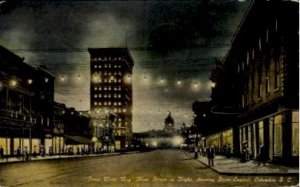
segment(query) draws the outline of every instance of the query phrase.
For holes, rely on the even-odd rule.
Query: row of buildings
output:
[[[76,111],[74,108],[68,108],[62,103],[58,103],[54,101],[54,85],[55,77],[49,72],[45,66],[33,67],[25,63],[23,58],[21,58],[12,52],[1,46],[0,47],[0,146],[3,148],[5,156],[12,156],[16,154],[26,152],[30,154],[55,154],[99,151],[105,149],[104,151],[111,150],[120,150],[130,146],[132,130],[132,92],[132,84],[123,79],[124,75],[131,77],[133,62],[127,49],[89,49],[91,57],[91,91],[90,95],[91,101],[91,110],[83,112]]]
[[[237,30],[233,39],[231,48],[222,60],[216,60],[215,65],[211,73],[211,80],[216,84],[212,89],[211,102],[197,102],[193,103],[193,110],[195,114],[195,125],[199,127],[199,131],[202,137],[198,142],[204,146],[211,144],[217,147],[218,151],[222,152],[223,147],[230,145],[233,149],[233,153],[237,156],[241,154],[243,146],[247,147],[250,159],[256,159],[259,154],[260,146],[264,145],[268,151],[268,156],[271,162],[276,162],[291,165],[297,165],[299,156],[299,35],[299,5],[297,2],[276,0],[270,1],[262,1],[254,0],[250,5],[240,25]]]

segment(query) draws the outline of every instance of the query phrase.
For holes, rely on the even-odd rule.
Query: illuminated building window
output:
[[[94,65],[94,68],[97,68],[97,65]]]
[[[255,56],[255,49],[253,47],[252,52],[252,60],[254,60]]]
[[[107,90],[107,87],[104,87],[104,90]]]
[[[114,65],[114,68],[117,68],[117,65]]]
[[[98,97],[101,98],[102,98],[102,94],[99,94]]]
[[[123,113],[127,112],[126,111],[126,109],[123,109]]]
[[[120,68],[121,68],[121,65],[117,66]]]
[[[121,118],[118,118],[118,121],[121,121]]]
[[[101,56],[99,59],[98,57],[98,60],[102,60]]]
[[[105,70],[104,75],[107,75],[107,72]]]
[[[100,66],[99,64],[98,68],[102,68],[101,64]]]
[[[104,57],[105,62],[107,59],[107,57]]]
[[[117,106],[117,102],[114,102],[114,106]]]
[[[115,58],[114,56],[114,60],[117,60],[116,56]]]
[[[94,104],[95,105],[99,104],[95,101]]]
[[[114,87],[114,91],[117,91],[117,87]]]
[[[117,83],[117,79],[114,79],[114,83]]]
[[[107,83],[107,79],[104,79],[104,83]]]
[[[119,57],[118,60],[121,60],[121,57]]]
[[[108,67],[111,68],[111,64],[109,64]]]
[[[122,82],[120,78],[118,81],[120,84]]]
[[[106,100],[104,103],[104,106],[108,105],[107,104]]]
[[[94,90],[97,91],[98,89],[97,85],[96,87],[95,85]]]
[[[100,92],[102,89],[102,87],[99,87]]]
[[[118,75],[122,75],[120,71],[119,70]]]
[[[116,107],[114,110],[115,114],[117,111]]]
[[[111,94],[108,94],[108,98],[111,98]]]
[[[107,64],[104,64],[104,68],[107,68]]]
[[[119,87],[118,90],[121,91],[121,87]]]
[[[118,103],[120,107],[122,104],[121,102]]]
[[[99,96],[96,94],[94,94],[94,98],[97,98]]]
[[[249,65],[249,52],[247,52],[246,57],[246,64]]]
[[[109,85],[108,90],[111,90],[111,86],[110,87]]]
[[[121,94],[119,94],[118,97],[121,98]]]
[[[108,60],[111,60],[111,57],[108,57]]]
[[[237,71],[239,74],[240,70],[240,64],[238,64],[237,67]]]
[[[117,75],[117,72],[114,72],[113,75]]]
[[[115,92],[114,97],[115,98],[117,98],[117,94]]]

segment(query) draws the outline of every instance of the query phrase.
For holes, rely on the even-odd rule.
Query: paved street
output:
[[[232,176],[220,175],[182,151],[178,150],[157,150],[151,152],[117,155],[101,157],[92,157],[72,159],[56,160],[47,160],[32,162],[13,163],[0,165],[0,186],[154,186],[246,186],[280,186],[297,184],[298,176],[240,176]]]

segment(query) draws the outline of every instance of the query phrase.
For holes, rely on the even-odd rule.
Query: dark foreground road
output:
[[[125,154],[118,156],[98,157],[64,160],[41,161],[35,162],[10,164],[6,165],[0,165],[0,186],[36,186],[40,187],[53,186],[132,186],[290,186],[298,183],[298,176],[275,176],[226,176],[216,173],[199,162],[191,158],[183,152],[178,150],[159,150],[150,152],[131,154]]]

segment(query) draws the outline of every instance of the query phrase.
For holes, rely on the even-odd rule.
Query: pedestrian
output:
[[[194,158],[197,159],[198,157],[198,150],[197,146],[195,146],[194,151]]]
[[[0,158],[3,158],[4,154],[4,150],[1,144],[0,147]]]
[[[17,150],[17,157],[20,158],[21,156],[21,152],[20,145]]]
[[[248,155],[247,143],[245,143],[247,142],[243,143],[242,149],[241,162],[246,162],[247,161]]]
[[[229,158],[231,157],[232,151],[231,144],[228,144],[226,153],[226,157]]]
[[[263,165],[264,167],[267,160],[268,160],[268,156],[266,146],[265,148],[264,144],[261,144],[258,157],[258,165],[259,167],[262,161]]]
[[[214,167],[214,162],[215,152],[215,148],[211,145],[206,149],[206,153],[208,160],[208,165]]]

